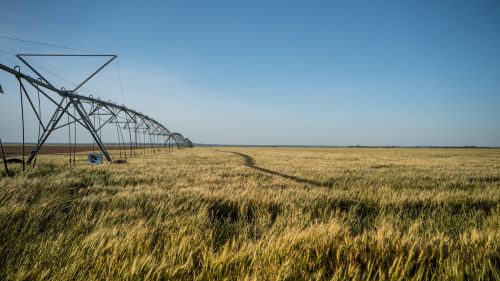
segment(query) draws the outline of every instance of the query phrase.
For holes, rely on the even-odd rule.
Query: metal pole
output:
[[[56,109],[51,119],[47,125],[47,129],[45,130],[44,131],[41,138],[38,142],[36,146],[32,151],[29,158],[28,157],[27,163],[29,164],[37,154],[47,139],[50,134],[54,129],[57,124],[63,116],[68,106],[67,104],[63,109],[62,105],[65,100],[65,98],[63,98]]]
[[[95,129],[92,125],[92,123],[89,118],[86,112],[81,103],[77,98],[76,101],[73,101],[76,107],[77,112],[79,113],[82,119],[86,125],[87,130],[89,131],[101,150],[101,151],[109,162],[111,162],[112,161],[105,147]],[[79,105],[81,106],[76,106]]]
[[[69,143],[69,160],[70,166],[72,162],[71,153],[72,152],[71,145],[71,126],[69,125],[68,128],[68,135],[69,139],[68,137]],[[70,120],[70,117],[71,116],[67,115],[67,118],[68,124]],[[69,106],[69,101],[67,101],[67,105]]]
[[[76,155],[77,135],[77,124],[75,121],[74,126],[74,138],[73,155],[73,164],[76,164]],[[76,110],[74,106],[73,114],[76,116]]]
[[[10,175],[8,168],[8,167],[4,151],[3,144],[0,138],[0,146],[1,148],[3,161],[5,170],[7,175]]]
[[[24,110],[23,101],[22,84],[21,80],[18,76],[18,78],[20,85],[20,98],[21,108],[22,134],[22,161],[23,173],[25,170],[25,139],[24,120]]]
[[[37,91],[38,103],[39,119],[38,133],[37,142],[40,140],[41,134],[41,128],[43,125],[42,117],[41,104],[40,95],[40,91],[37,85]],[[34,168],[36,164],[37,158],[38,157],[36,157],[33,162],[33,166],[32,167]],[[41,81],[41,78],[40,79]],[[45,128],[44,129],[45,131]]]

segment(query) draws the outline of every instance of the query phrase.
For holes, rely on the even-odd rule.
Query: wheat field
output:
[[[129,158],[127,164],[86,165],[83,153],[75,166],[68,166],[66,156],[40,156],[36,168],[24,173],[12,164],[13,176],[0,175],[0,280],[311,280],[500,280],[500,149],[322,148],[278,148],[200,147],[173,151],[162,150]]]

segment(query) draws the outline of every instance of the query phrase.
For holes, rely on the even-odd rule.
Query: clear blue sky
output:
[[[122,96],[117,79],[98,79],[88,86],[104,98],[116,100],[148,114],[199,143],[248,144],[353,145],[461,145],[500,146],[500,1],[227,1],[115,1],[14,1],[0,0],[0,35],[118,54],[124,89]],[[0,98],[0,137],[13,141],[20,139],[17,89],[11,78],[0,73],[0,82],[8,93]],[[0,49],[11,51],[56,52],[60,50],[9,41],[0,39]],[[13,65],[3,52],[0,62]],[[108,77],[116,77],[116,67],[111,66]],[[66,141],[61,137],[55,136],[52,141]]]

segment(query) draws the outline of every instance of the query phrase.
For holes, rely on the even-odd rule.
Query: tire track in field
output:
[[[221,152],[230,153],[236,155],[237,155],[243,158],[245,162],[245,166],[269,175],[278,176],[287,179],[292,180],[298,183],[307,184],[316,186],[321,187],[330,186],[322,182],[314,180],[302,178],[297,176],[287,174],[275,171],[265,168],[261,167],[256,164],[254,159],[250,156],[249,155],[238,152],[232,151],[219,151]]]

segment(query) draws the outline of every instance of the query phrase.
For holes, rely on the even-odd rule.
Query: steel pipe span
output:
[[[107,125],[116,125],[118,138],[124,145],[128,142],[131,150],[142,147],[141,144],[152,144],[156,146],[165,146],[181,148],[186,147],[193,147],[191,140],[176,132],[172,132],[158,121],[143,113],[123,105],[119,105],[111,101],[105,101],[98,98],[78,94],[75,90],[80,87],[114,59],[116,55],[107,55],[112,59],[108,61],[73,90],[57,89],[21,57],[29,55],[17,55],[39,78],[34,78],[21,72],[18,66],[12,68],[0,63],[0,69],[15,76],[19,82],[21,99],[25,97],[38,120],[41,131],[36,144],[30,154],[26,163],[31,163],[52,132],[63,127],[79,124],[88,131],[107,160],[111,162],[111,157],[107,151],[106,147],[101,138],[103,127]],[[41,108],[37,109],[33,102],[34,97],[27,90],[32,89],[47,99],[57,107],[51,115],[51,119],[46,122],[41,118]],[[65,122],[63,116],[67,117]],[[23,135],[24,133],[24,122],[23,124]]]

